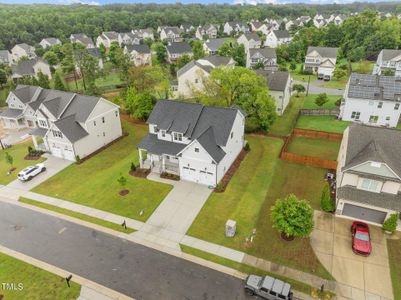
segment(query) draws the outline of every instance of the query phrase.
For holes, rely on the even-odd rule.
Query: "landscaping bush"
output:
[[[32,155],[31,154],[33,153],[34,149],[33,150],[32,146],[28,146],[28,154]]]
[[[250,146],[249,142],[246,142],[244,146],[244,150],[246,151],[250,151]]]
[[[313,209],[306,200],[300,200],[293,194],[291,194],[284,199],[278,199],[275,204],[271,209],[271,216],[273,223],[273,227],[278,229],[281,234],[283,238],[305,237],[309,236],[314,226],[313,215]]]
[[[132,162],[130,167],[130,171],[133,172],[137,171],[136,170],[136,167],[134,163]]]
[[[302,68],[301,74],[306,75],[313,75],[313,72],[310,70],[303,70]]]
[[[322,106],[329,101],[328,97],[326,93],[320,93],[315,99],[315,104],[320,107]]]
[[[79,155],[76,155],[75,160],[76,158],[76,163],[79,164],[81,163],[81,159]]]
[[[397,226],[398,218],[398,214],[396,213],[392,214],[391,215],[387,220],[386,219],[382,226],[383,230],[390,232],[394,232],[396,230]]]
[[[223,185],[221,181],[217,184],[216,189],[217,192],[222,192],[223,190]]]
[[[335,210],[335,206],[331,198],[329,185],[327,184],[326,184],[323,189],[321,197],[321,209],[326,212],[332,212]]]
[[[335,101],[335,106],[339,107],[341,104],[342,98],[339,98],[339,99]]]

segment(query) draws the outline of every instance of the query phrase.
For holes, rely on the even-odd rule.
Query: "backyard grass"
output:
[[[340,89],[345,89],[345,87],[348,81],[348,76],[345,77],[338,80],[333,78],[329,81],[324,81],[321,87],[327,88]]]
[[[9,93],[9,89],[8,87],[4,87],[0,89],[0,107],[2,107],[6,106],[6,100]]]
[[[0,288],[0,294],[4,295],[4,300],[18,300],[22,299],[39,300],[75,300],[79,296],[81,287],[76,283],[70,281],[70,289],[67,285],[65,279],[56,275],[4,254],[0,252],[0,275],[2,283],[13,283],[15,284],[22,283],[24,288],[20,291],[8,290]]]
[[[312,156],[319,157],[323,159],[327,159],[336,160],[338,155],[338,153],[340,146],[340,141],[334,141],[322,139],[318,139],[303,137],[294,137],[291,141],[288,148],[288,152],[296,154]]]
[[[88,206],[145,222],[173,187],[172,186],[128,175],[131,162],[135,162],[138,166],[138,153],[136,146],[147,133],[149,129],[144,125],[132,124],[122,120],[123,131],[130,134],[88,160],[79,165],[73,164],[66,168],[37,187],[33,191],[39,193]],[[120,196],[118,192],[122,189],[117,180],[122,173],[127,179],[126,187],[130,192],[125,196]],[[139,214],[143,209],[143,215]]]
[[[304,103],[304,94],[300,94],[298,98],[295,94],[291,98],[291,100],[282,116],[278,116],[270,129],[270,133],[283,136],[290,134],[295,124],[296,119],[298,115],[299,110],[303,107]]]
[[[296,127],[298,128],[316,130],[331,132],[336,133],[342,133],[352,122],[337,120],[335,116],[300,116],[297,122]]]
[[[102,88],[102,87],[114,85],[121,84],[122,82],[120,78],[120,74],[118,72],[114,71],[105,71],[106,75],[102,77],[96,78],[95,83],[98,88]],[[69,90],[77,90],[76,85],[74,80],[73,80],[66,83]],[[79,90],[83,90],[83,82],[82,78],[78,80],[77,79],[78,89]]]
[[[387,241],[388,253],[389,257],[390,273],[392,281],[394,299],[401,299],[401,263],[400,265],[401,257],[401,240],[392,240],[388,239]]]
[[[0,150],[0,184],[5,185],[16,179],[18,172],[25,168],[25,167],[39,163],[45,160],[45,158],[41,158],[38,160],[33,161],[31,160],[25,160],[24,158],[28,153],[28,149],[27,151],[28,146],[34,146],[30,140],[29,142],[25,142],[20,144],[14,145],[12,147],[5,150]],[[7,151],[13,158],[13,165],[16,169],[9,176],[7,173],[11,166],[6,162],[5,157]]]
[[[99,225],[114,230],[125,233],[132,233],[136,231],[131,228],[125,228],[119,224],[117,224],[100,219],[83,214],[75,212],[70,210],[55,206],[45,203],[30,199],[22,197],[20,197],[19,201],[27,204],[42,208],[56,212],[76,218],[85,221]]]
[[[375,61],[362,61],[358,62],[352,62],[351,64],[352,72],[360,73],[365,74],[371,74],[373,70],[375,63]]]
[[[302,71],[303,64],[299,63],[296,68],[295,70],[290,70],[291,74],[292,79],[298,81],[308,82],[309,79],[309,75],[302,74],[303,69]],[[312,74],[311,76],[310,74],[310,82],[316,81],[317,80],[317,76],[316,74]]]
[[[337,100],[343,98],[340,96],[332,95],[328,95],[328,102],[327,102],[321,106],[319,106],[315,103],[315,99],[316,99],[318,95],[316,94],[310,94],[306,96],[305,95],[303,107],[305,109],[332,109],[337,108],[339,107],[335,105],[335,103]]]
[[[281,240],[276,229],[272,228],[270,217],[270,208],[277,198],[284,197],[291,193],[308,200],[314,208],[319,209],[320,195],[323,188],[325,170],[302,165],[292,164],[279,160],[278,157],[283,141],[279,139],[253,136],[247,136],[251,150],[232,179],[225,192],[212,194],[188,231],[189,235],[232,248],[281,264],[285,265],[329,279],[333,278],[322,266],[315,255],[308,239],[297,239],[289,243]],[[237,231],[235,238],[226,238],[224,232],[225,224],[228,219],[237,220]],[[251,246],[245,244],[245,239],[251,236],[253,229],[256,229],[256,238]]]

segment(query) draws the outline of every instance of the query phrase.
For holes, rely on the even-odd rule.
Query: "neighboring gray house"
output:
[[[173,42],[166,47],[167,49],[168,63],[172,63],[176,61],[181,57],[184,55],[189,55],[187,56],[192,57],[193,55],[191,46],[188,43],[184,42]]]
[[[241,32],[244,33],[249,31],[249,29],[248,25],[238,21],[229,21],[231,22],[227,22],[224,24],[224,28],[223,31],[226,35],[237,34]]]
[[[271,48],[275,48],[283,44],[287,44],[291,42],[292,39],[288,31],[286,30],[271,30],[267,36],[266,37],[265,46],[267,46]]]
[[[282,115],[284,112],[290,101],[291,93],[291,77],[289,72],[285,71],[277,71],[257,70],[256,73],[266,78],[266,82],[269,89],[269,95],[274,98],[276,105],[276,111],[278,115]]]
[[[338,48],[326,47],[308,47],[305,59],[304,67],[304,71],[309,71],[319,75],[317,76],[322,79],[331,79],[336,66],[336,62],[337,58]]]
[[[13,61],[16,62],[18,62],[22,57],[26,57],[29,59],[36,58],[35,49],[34,47],[29,45],[25,43],[21,43],[14,46],[11,51]]]
[[[180,29],[184,32],[189,32],[195,29],[195,27],[191,24],[185,23],[187,24],[182,24],[180,25]]]
[[[242,34],[237,40],[238,44],[240,44],[244,45],[245,49],[245,52],[247,52],[252,48],[259,48],[262,46],[262,42],[259,36],[256,32],[249,32]]]
[[[11,53],[7,50],[0,50],[0,63],[2,64],[11,65],[12,63],[12,57]]]
[[[183,40],[181,36],[181,35],[183,32],[183,30],[178,27],[172,27],[164,26],[159,28],[160,36],[161,41],[165,40],[169,42],[180,42]]]
[[[12,78],[15,79],[21,78],[26,76],[37,77],[40,71],[41,72],[45,75],[47,75],[50,80],[52,76],[49,64],[44,60],[40,58],[34,58],[32,59],[19,61],[17,64],[12,66]]]
[[[116,42],[118,43],[119,41],[119,35],[118,33],[114,31],[109,31],[111,32],[104,32],[100,35],[97,38],[96,42],[96,46],[99,47],[103,44],[105,48],[110,48],[111,44],[111,43]]]
[[[77,34],[72,34],[70,35],[70,39],[71,43],[79,43],[83,45],[87,48],[95,48],[95,46],[91,38],[89,38],[86,34],[82,33],[75,33]]]
[[[197,39],[202,40],[203,40],[206,35],[207,39],[209,39],[209,38],[213,39],[217,37],[217,29],[214,25],[209,24],[202,26],[199,26],[196,30],[195,35]]]
[[[154,36],[153,29],[151,28],[146,28],[144,29],[136,29],[132,30],[132,33],[138,36],[142,39],[149,39],[154,40]]]
[[[130,57],[135,66],[146,65],[150,65],[152,64],[151,55],[151,51],[150,49],[147,45],[143,44],[141,45],[129,45],[125,46],[124,51],[125,53],[129,54]]]
[[[218,38],[216,39],[208,39],[203,45],[204,51],[209,55],[213,55],[217,54],[218,50],[224,43],[227,39],[225,38]]]
[[[82,159],[121,136],[122,132],[118,106],[100,97],[88,96],[73,93],[47,89],[43,89],[39,87],[18,85],[15,91],[11,91],[7,99],[8,109],[0,114],[0,120],[5,128],[33,128],[30,132],[35,148],[48,152],[55,156],[69,160],[75,161],[77,155]],[[41,137],[42,142],[40,145],[38,137]]]
[[[139,45],[143,39],[139,34],[131,32],[128,32],[124,33],[119,33],[118,36],[118,42],[120,46],[121,47],[123,47],[125,45]]]
[[[229,108],[206,106],[201,104],[167,100],[158,100],[147,122],[149,126],[149,134],[138,144],[140,167],[151,168],[153,172],[158,173],[168,172],[179,175],[180,179],[214,187],[218,184],[242,150],[244,143],[244,134],[245,114],[238,108]],[[145,160],[142,151],[147,153]]]
[[[273,71],[278,69],[276,50],[272,48],[265,47],[263,48],[251,48],[247,53],[247,59],[246,66],[249,68],[254,68],[263,66],[262,68],[264,69]]]
[[[401,79],[394,76],[373,75],[352,73],[344,92],[344,99],[341,104],[339,118],[346,121],[351,121],[376,126],[396,127],[400,118],[401,90]]]
[[[338,157],[337,176],[336,180],[337,184],[336,214],[349,218],[360,220],[375,224],[382,224],[387,217],[393,213],[399,214],[401,211],[401,130],[374,127],[358,124],[354,124],[345,129]]]
[[[261,32],[265,35],[267,35],[269,33],[270,29],[269,25],[268,25],[265,23],[257,21],[251,21],[249,24],[251,28],[251,31],[256,32]]]
[[[52,37],[50,38],[46,38],[42,39],[40,43],[39,43],[43,49],[45,49],[52,46],[57,45],[61,45],[61,41],[57,38],[52,38]]]
[[[401,50],[387,49],[383,49],[378,56],[376,63],[373,70],[373,74],[381,75],[384,71],[384,73],[389,72],[393,73],[393,75],[397,76],[401,76]]]

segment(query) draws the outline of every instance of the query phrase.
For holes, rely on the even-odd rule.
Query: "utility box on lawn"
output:
[[[234,237],[234,236],[236,232],[236,221],[232,220],[229,219],[226,223],[225,233],[226,237]]]

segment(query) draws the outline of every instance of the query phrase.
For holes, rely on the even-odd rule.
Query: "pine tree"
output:
[[[54,87],[56,90],[65,91],[67,90],[60,75],[58,74],[60,73],[57,73],[55,74]]]

